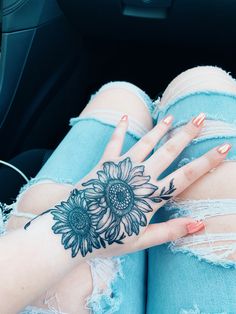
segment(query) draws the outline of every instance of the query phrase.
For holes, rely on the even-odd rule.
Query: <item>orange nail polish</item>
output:
[[[204,222],[202,221],[195,221],[197,222],[187,224],[187,228],[188,234],[192,234],[201,230],[205,227]]]
[[[163,123],[166,123],[164,124],[169,125],[173,120],[173,116],[169,115],[167,116],[163,119]]]
[[[200,113],[197,117],[192,120],[192,123],[197,127],[201,126],[203,123],[206,117],[205,113]]]
[[[219,146],[217,150],[220,154],[224,154],[228,153],[228,151],[233,147],[229,144],[225,144],[221,145],[220,148]]]
[[[123,121],[127,121],[128,120],[128,116],[127,115],[123,115],[121,119]]]

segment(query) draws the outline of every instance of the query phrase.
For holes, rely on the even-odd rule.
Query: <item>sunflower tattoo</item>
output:
[[[96,221],[98,234],[103,234],[105,241],[107,241],[110,245],[118,239],[120,240],[124,238],[124,234],[121,227],[123,226],[126,234],[130,236],[134,234],[138,235],[139,233],[140,226],[146,226],[147,224],[146,213],[151,212],[152,208],[148,202],[148,198],[157,190],[156,186],[150,183],[150,176],[144,176],[144,166],[139,166],[133,167],[130,158],[127,158],[116,165],[114,162],[105,162],[103,165],[103,171],[97,171],[98,179],[89,180],[89,181],[83,184],[83,186],[90,187],[85,190],[85,195],[90,201],[89,212],[93,215],[93,219]]]
[[[84,192],[79,191],[75,189],[71,193],[69,199],[65,202],[63,202],[59,205],[55,206],[55,209],[51,210],[51,214],[53,215],[53,219],[57,222],[53,225],[52,229],[55,234],[62,234],[61,242],[65,249],[71,248],[72,253],[72,257],[75,257],[79,250],[84,257],[88,252],[92,252],[92,248],[100,248],[101,246],[98,233],[96,231],[96,225],[93,224],[92,218],[89,214],[87,210],[87,205],[86,201],[84,197]]]
[[[98,249],[114,243],[123,244],[123,240],[127,236],[138,235],[141,227],[147,226],[147,221],[146,214],[153,211],[150,202],[158,203],[169,200],[176,189],[173,183],[173,178],[170,182],[168,190],[164,186],[157,196],[156,193],[158,187],[150,183],[151,176],[144,176],[145,167],[142,165],[134,167],[129,157],[117,163],[111,162],[104,162],[101,170],[97,171],[97,178],[87,181],[81,185],[86,188],[80,190],[74,189],[67,200],[42,214],[50,212],[55,222],[52,229],[55,234],[61,234],[61,242],[65,249],[71,249],[71,254],[73,258],[80,252],[83,257],[94,249]],[[27,229],[31,222],[24,227]]]

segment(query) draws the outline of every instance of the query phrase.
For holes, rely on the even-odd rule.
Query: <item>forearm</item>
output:
[[[21,229],[10,233],[0,239],[0,249],[1,253],[0,260],[1,277],[0,294],[0,312],[5,314],[16,313],[42,294],[46,289],[54,284],[70,271],[84,259],[79,255],[75,258],[71,258],[71,253],[65,250],[60,242],[60,238],[51,231],[53,223],[52,215],[48,214],[37,219],[27,230]]]

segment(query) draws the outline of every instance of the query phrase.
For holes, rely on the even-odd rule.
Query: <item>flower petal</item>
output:
[[[107,207],[106,199],[107,198],[103,197],[99,200],[99,205],[102,207]]]
[[[100,209],[101,211],[99,204],[95,202],[91,203],[88,207],[88,211],[95,214],[99,213]]]
[[[100,184],[95,184],[94,183],[93,188],[96,193],[103,193],[104,191],[104,187]]]
[[[67,221],[67,218],[68,216],[66,212],[63,212],[63,213],[59,211],[55,211],[52,213],[55,221],[56,218],[56,220],[61,221],[64,223],[68,222]]]
[[[144,171],[144,167],[142,164],[141,166],[137,166],[133,168],[130,172],[130,177],[137,176],[143,176]]]
[[[93,213],[90,218],[91,220],[91,222],[93,226],[97,226],[99,222],[103,217],[106,213],[107,209],[104,209],[95,214]]]
[[[119,169],[117,165],[113,163],[112,163],[110,167],[110,177],[113,179],[117,179],[118,177]]]
[[[115,218],[113,213],[111,212],[113,211],[108,210],[107,212],[100,220],[97,225],[97,228],[96,228],[99,233],[101,233],[105,231],[105,229],[110,228],[111,224],[114,222]]]
[[[106,242],[107,240],[109,244],[112,244],[118,237],[120,233],[120,222],[116,221],[114,222],[110,225],[108,230],[105,232],[105,236]]]
[[[62,212],[65,212],[65,208],[67,210],[71,210],[72,207],[73,209],[73,204],[70,202],[66,203],[68,202],[62,201],[60,205],[56,205],[55,208]]]
[[[71,231],[71,229],[68,225],[67,227],[67,224],[61,223],[57,223],[52,227],[52,231],[53,230],[55,234],[62,233],[67,233]]]
[[[128,179],[130,172],[132,168],[132,164],[130,159],[129,157],[127,158],[122,161],[120,161],[118,165],[119,169],[119,178],[124,181],[126,181]]]
[[[124,215],[126,216],[122,217],[122,222],[126,232],[130,237],[133,233],[132,228],[132,220],[131,220],[129,215]]]
[[[76,242],[76,236],[71,232],[67,232],[69,233],[64,233],[62,236],[62,242],[66,250],[67,249],[69,248],[74,244],[72,243]]]
[[[147,197],[152,195],[157,189],[158,188],[154,185],[149,183],[146,183],[141,186],[137,186],[133,187],[133,191],[135,195],[136,196],[143,197]]]
[[[118,166],[113,162],[105,162],[103,165],[103,169],[105,173],[108,178],[117,179],[118,177]]]
[[[143,212],[136,208],[137,209],[135,209],[130,213],[130,217],[131,216],[133,221],[136,220],[140,226],[146,226],[147,224],[147,220],[146,216]]]
[[[91,234],[91,238],[92,246],[98,249],[102,246],[101,245],[99,241],[99,236],[95,233],[96,234]]]
[[[106,184],[108,180],[108,178],[104,171],[99,171],[97,172],[98,178],[102,183]]]
[[[153,210],[153,209],[149,203],[143,199],[139,198],[135,198],[135,201],[134,202],[136,207],[145,213],[152,212]]]
[[[149,182],[150,178],[150,176],[133,176],[135,177],[131,177],[128,181],[128,183],[132,186],[137,186],[142,185]]]
[[[88,250],[88,248],[87,241],[83,239],[81,242],[80,249],[81,253],[83,257],[87,254]]]
[[[87,186],[96,184],[100,184],[100,181],[97,179],[92,179],[90,180],[86,181],[88,182],[84,182],[83,181],[82,186]]]
[[[79,248],[79,242],[76,242],[72,247],[72,257],[74,257],[78,254]]]
[[[94,189],[89,188],[85,190],[85,194],[87,198],[92,198],[96,199],[102,197],[103,195],[103,193],[101,192],[99,193],[94,190]]]
[[[139,224],[137,222],[133,222],[132,228],[133,232],[137,235],[139,234]]]

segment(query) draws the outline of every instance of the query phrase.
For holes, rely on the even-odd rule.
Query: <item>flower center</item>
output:
[[[75,208],[69,212],[68,217],[68,221],[70,226],[75,233],[79,233],[81,235],[85,235],[89,232],[90,228],[90,220],[89,216],[85,211],[80,209],[80,208],[77,207]]]
[[[119,216],[122,216],[132,210],[134,202],[134,194],[131,187],[125,182],[124,181],[116,180],[111,180],[108,184],[106,191],[106,199],[107,203],[111,209],[112,210]]]

